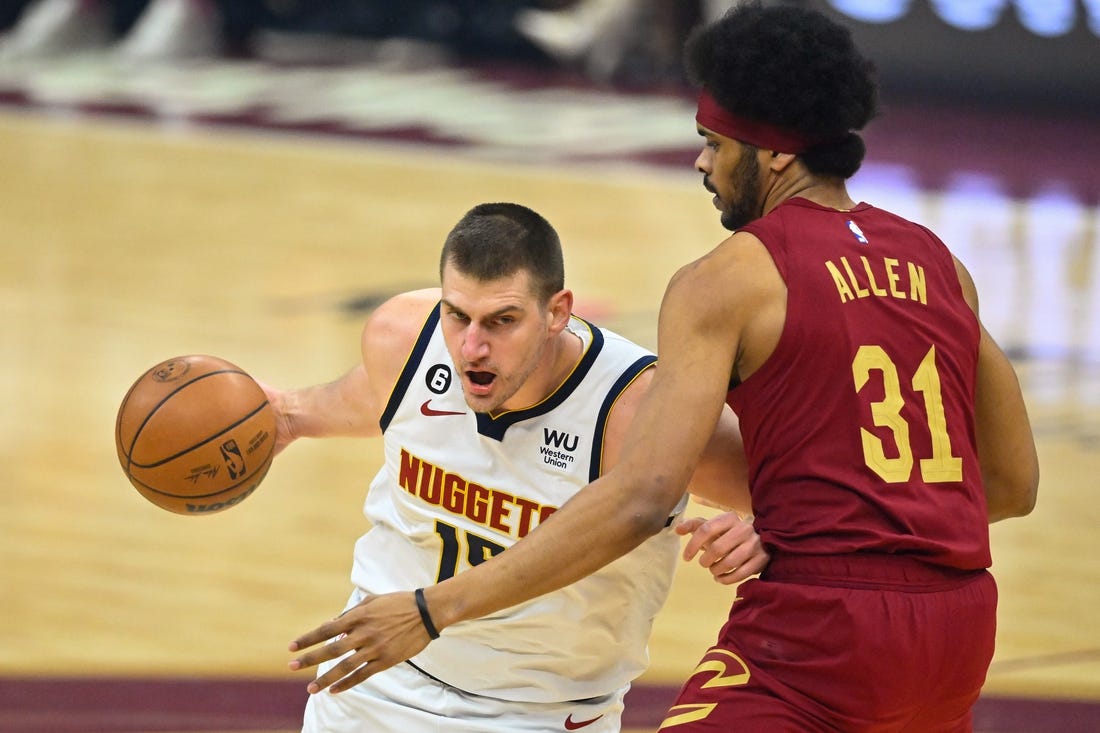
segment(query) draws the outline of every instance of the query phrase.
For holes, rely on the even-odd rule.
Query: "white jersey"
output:
[[[507,549],[601,473],[603,438],[608,414],[624,389],[656,360],[650,351],[574,316],[569,328],[584,341],[583,356],[559,389],[531,408],[494,415],[473,412],[466,403],[440,330],[438,306],[427,320],[381,418],[386,463],[372,482],[363,510],[373,527],[357,541],[352,581],[366,593],[377,594],[431,585]],[[631,683],[648,665],[647,643],[654,617],[667,599],[680,544],[673,530],[667,528],[621,559],[565,588],[485,618],[454,624],[410,662],[420,670],[459,690],[505,700],[543,702],[582,700],[610,694]]]

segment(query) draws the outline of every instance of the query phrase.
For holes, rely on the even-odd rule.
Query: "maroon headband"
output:
[[[696,119],[697,123],[711,131],[768,150],[784,153],[800,154],[814,144],[810,139],[796,132],[782,129],[768,124],[747,119],[736,115],[720,106],[704,88],[700,94]]]

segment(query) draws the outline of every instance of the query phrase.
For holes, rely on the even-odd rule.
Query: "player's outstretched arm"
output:
[[[376,437],[381,435],[379,419],[402,367],[428,315],[439,299],[438,288],[395,295],[373,312],[364,325],[361,338],[362,362],[335,381],[300,389],[284,390],[260,382],[275,412],[277,423],[276,453],[297,439],[305,437]]]
[[[275,449],[276,455],[296,439],[304,437],[370,437],[376,434],[369,421],[369,382],[362,364],[354,367],[342,377],[330,383],[292,390],[281,390],[265,383],[260,383],[276,415],[276,438]]]

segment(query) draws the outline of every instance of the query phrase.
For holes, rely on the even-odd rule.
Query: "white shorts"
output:
[[[620,731],[625,689],[608,696],[582,702],[545,703],[520,703],[466,693],[439,682],[406,663],[402,663],[373,676],[348,691],[336,694],[325,691],[310,696],[305,711],[302,733],[521,733],[550,733],[556,731],[578,730],[587,733],[616,733]]]

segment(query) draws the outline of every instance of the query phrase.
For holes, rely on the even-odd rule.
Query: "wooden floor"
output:
[[[425,148],[155,127],[93,119],[0,113],[0,461],[4,490],[0,522],[0,677],[15,679],[168,677],[294,679],[286,670],[288,640],[337,612],[347,594],[352,544],[365,527],[358,507],[378,461],[378,445],[351,441],[302,443],[279,457],[260,491],[233,510],[199,519],[168,514],[147,503],[124,480],[111,443],[116,408],[133,379],[158,360],[185,353],[214,353],[279,386],[298,386],[333,379],[357,360],[358,332],[369,305],[396,291],[434,284],[439,247],[447,230],[471,204],[510,199],[535,207],[556,225],[566,246],[568,283],[578,292],[578,312],[653,346],[657,303],[674,268],[720,241],[721,229],[696,176],[487,162]],[[1075,211],[1076,239],[1059,250],[1044,249],[1051,216],[1046,204],[1007,203],[1007,240],[970,249],[1000,336],[1015,348],[1039,436],[1043,475],[1038,507],[1032,517],[994,526],[995,572],[1002,590],[998,648],[987,686],[989,695],[1100,701],[1100,501],[1100,385],[1094,335],[1100,333],[1100,272],[1095,202]],[[695,567],[684,566],[652,639],[653,665],[642,682],[669,686],[682,680],[720,626],[732,594]],[[936,216],[950,202],[930,193],[909,202]],[[1074,332],[1053,347],[1042,339],[1068,328]],[[1006,276],[1005,261],[1026,263]],[[1059,281],[1028,280],[1046,272]],[[856,192],[874,202],[875,190]]]

